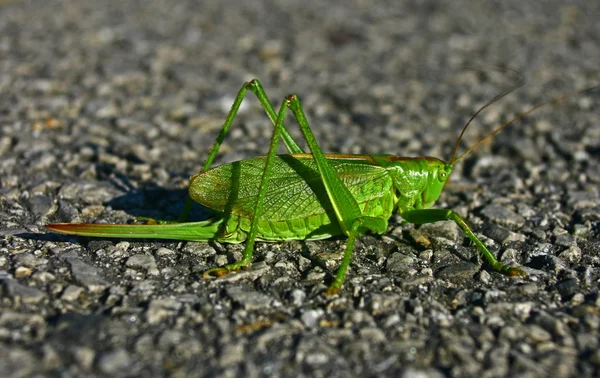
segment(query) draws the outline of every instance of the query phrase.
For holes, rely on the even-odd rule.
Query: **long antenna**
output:
[[[455,153],[450,163],[452,165],[453,165],[484,142],[485,141],[493,136],[509,125],[543,107],[549,104],[557,103],[567,98],[583,93],[595,90],[600,88],[600,84],[594,86],[573,91],[568,93],[551,99],[545,102],[535,106],[519,114],[512,119],[500,126],[496,128],[464,152],[459,156],[455,158]],[[464,128],[462,133],[461,133],[455,149],[455,152],[461,137],[474,116],[473,116]],[[491,103],[488,103],[475,114],[476,115],[487,106]],[[502,97],[508,93],[504,92],[499,96]]]
[[[461,141],[464,134],[471,123],[482,111],[503,97],[507,95],[517,89],[521,87],[525,82],[523,78],[517,71],[504,67],[499,67],[495,66],[496,69],[505,72],[509,72],[515,75],[518,80],[516,84],[512,87],[500,93],[490,100],[476,111],[470,118],[463,128],[458,138],[454,148],[451,160],[450,159],[451,164],[452,164],[459,159],[455,159],[456,154]]]

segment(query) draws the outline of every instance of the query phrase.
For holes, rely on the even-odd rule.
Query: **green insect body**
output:
[[[264,208],[259,219],[256,241],[315,240],[343,234],[313,158],[306,154],[292,155],[279,155],[275,159],[264,201]],[[394,209],[404,214],[404,211],[429,207],[441,193],[443,182],[437,179],[437,171],[447,166],[437,159],[405,159],[387,155],[325,155],[329,163],[359,206],[362,215],[381,218],[386,220],[390,218]],[[217,235],[215,239],[221,241],[244,241],[248,235],[259,188],[265,157],[258,157],[213,168],[192,178],[189,190],[190,198],[202,205],[230,216],[223,233],[224,239]],[[423,202],[424,195],[429,199]]]
[[[344,257],[333,282],[327,292],[331,294],[336,293],[341,287],[351,260],[356,238],[367,231],[382,233],[386,231],[389,219],[395,210],[407,221],[419,224],[452,219],[473,242],[490,268],[511,276],[526,276],[521,269],[501,264],[455,211],[431,208],[440,195],[455,163],[485,140],[516,120],[547,104],[597,87],[571,93],[528,110],[493,131],[457,158],[456,151],[463,134],[473,118],[494,101],[510,92],[504,92],[479,109],[463,129],[450,162],[430,157],[407,158],[390,155],[365,155],[323,154],[311,131],[299,101],[295,95],[286,97],[277,114],[258,80],[252,80],[242,87],[201,172],[190,179],[189,197],[178,222],[148,220],[148,224],[121,225],[117,224],[54,224],[46,226],[50,230],[73,235],[103,237],[171,239],[193,241],[246,242],[241,261],[221,267],[210,269],[203,276],[222,275],[250,265],[255,241],[317,240],[337,235],[348,235]],[[210,168],[218,150],[234,119],[247,90],[254,91],[274,126],[268,155]],[[311,153],[305,153],[293,139],[284,125],[285,114],[289,108],[294,114]],[[215,211],[215,217],[199,222],[185,222],[194,201]],[[283,140],[290,154],[276,155],[279,140]]]

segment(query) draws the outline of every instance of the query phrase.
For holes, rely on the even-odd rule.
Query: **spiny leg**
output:
[[[256,95],[258,99],[274,126],[276,126],[277,116],[271,103],[259,80],[253,79],[243,85],[239,91],[220,131],[211,149],[201,172],[208,170],[212,164],[225,137],[228,132],[235,117],[248,90],[252,91]],[[286,127],[282,123],[282,129],[281,134],[285,145],[290,153],[295,154],[304,152],[290,134]],[[187,219],[194,203],[194,201],[188,196],[183,209],[178,218],[178,222],[185,222]]]
[[[277,118],[278,114],[276,113],[263,88],[262,85],[258,79],[254,79],[246,84],[253,93],[255,94],[274,126],[276,125]],[[284,143],[290,154],[302,154],[304,151],[293,138],[287,129],[284,122],[282,125],[281,136]]]
[[[297,95],[292,95],[287,97],[289,105],[297,120],[304,138],[312,154],[325,187],[329,199],[333,206],[337,219],[348,239],[344,256],[333,283],[327,290],[327,294],[336,294],[342,285],[351,260],[356,238],[367,229],[377,233],[384,233],[387,227],[387,219],[362,216],[360,208],[354,197],[345,186],[324,155],[311,130]]]
[[[387,219],[373,217],[361,216],[354,221],[351,229],[348,235],[348,241],[347,241],[343,259],[339,267],[333,282],[326,290],[326,295],[333,295],[338,293],[344,281],[349,265],[351,261],[356,240],[361,234],[360,228],[365,228],[377,233],[382,233],[386,231],[387,227]]]
[[[64,234],[82,236],[87,236],[108,238],[149,239],[164,239],[194,241],[208,241],[214,239],[218,234],[221,227],[222,219],[215,218],[204,221],[167,224],[139,224],[135,225],[129,224],[86,224],[66,223],[50,224],[45,226],[47,229]]]
[[[355,220],[361,216],[361,211],[355,199],[339,178],[337,174],[329,163],[324,155],[313,134],[306,118],[299,100],[296,95],[288,96],[289,105],[297,120],[304,138],[305,139],[317,166],[320,175],[339,222],[345,234],[348,235]]]
[[[266,194],[273,165],[283,128],[283,123],[287,110],[287,101],[283,101],[281,105],[275,124],[274,132],[271,138],[269,150],[265,163],[256,204],[254,210],[249,233],[246,240],[246,244],[240,261],[220,267],[209,269],[202,274],[204,278],[214,275],[220,277],[232,271],[235,271],[250,264],[252,259],[253,250],[258,230],[258,221],[262,213],[264,198]]]
[[[352,255],[356,238],[367,229],[380,233],[384,232],[387,227],[387,219],[362,216],[360,209],[353,196],[341,181],[325,157],[321,149],[318,145],[311,131],[297,96],[288,96],[280,108],[266,161],[257,202],[242,259],[238,262],[206,271],[203,276],[206,277],[212,274],[220,276],[247,265],[251,262],[253,248],[256,237],[258,222],[262,209],[263,202],[271,172],[271,167],[276,154],[279,138],[284,128],[283,124],[286,108],[290,108],[294,114],[299,124],[304,137],[312,153],[318,168],[329,198],[334,208],[338,220],[344,231],[349,238],[343,260],[334,280],[327,293],[332,294],[337,293],[343,283]]]
[[[505,265],[498,261],[494,255],[481,241],[472,231],[466,222],[454,210],[438,209],[421,209],[408,211],[401,214],[402,218],[411,223],[420,224],[438,222],[436,221],[452,220],[460,227],[465,234],[477,247],[481,255],[489,266],[494,270],[509,276],[517,276],[526,277],[527,275],[522,269]]]

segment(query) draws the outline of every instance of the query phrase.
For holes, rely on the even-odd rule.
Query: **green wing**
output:
[[[300,155],[280,155],[276,158],[265,199],[261,219],[272,221],[300,219],[319,214],[328,213],[333,214],[333,210],[311,154]],[[265,157],[258,157],[216,167],[193,177],[190,185],[189,192],[192,199],[206,207],[222,212],[252,218],[258,191],[264,168]],[[330,163],[359,204],[381,197],[390,193],[392,182],[386,170],[378,165],[374,165],[369,157],[338,155],[330,155],[338,158],[327,157]]]

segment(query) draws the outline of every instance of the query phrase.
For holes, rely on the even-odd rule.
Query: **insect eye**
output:
[[[438,178],[442,181],[446,181],[448,177],[448,175],[446,171],[444,170],[440,170],[438,173]]]

